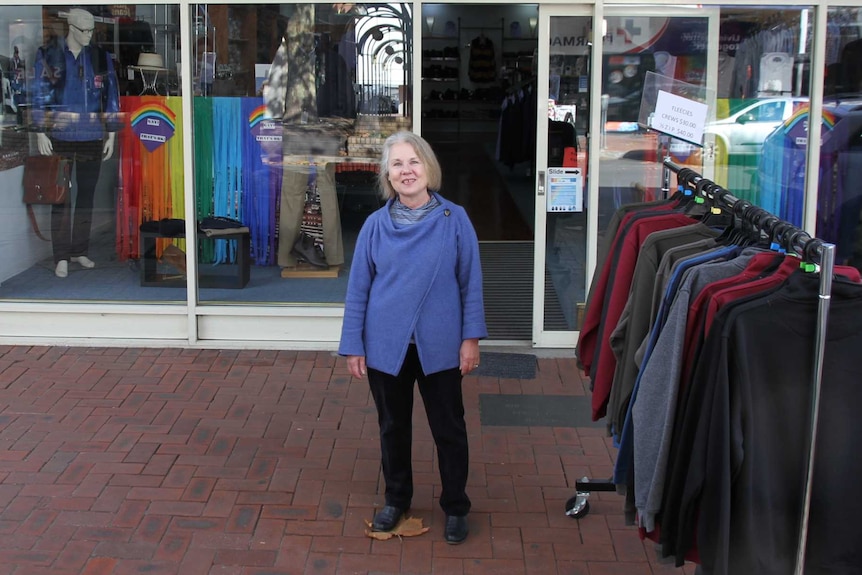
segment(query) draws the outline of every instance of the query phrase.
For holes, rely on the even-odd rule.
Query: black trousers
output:
[[[74,205],[70,202],[52,206],[51,217],[51,234],[54,263],[74,257],[88,255],[90,236],[92,224],[94,196],[101,169],[103,141],[92,141],[70,142],[52,139],[53,153],[72,160],[76,177],[76,192]]]
[[[399,374],[394,376],[372,369],[368,370],[370,387],[378,412],[386,504],[405,510],[410,507],[413,494],[412,461],[412,421],[414,382],[418,382],[429,424],[438,451],[438,463],[442,484],[442,491],[439,503],[446,515],[463,516],[470,511],[471,503],[466,493],[469,462],[469,455],[461,385],[462,377],[458,368],[431,374],[423,373],[415,345],[411,344]]]

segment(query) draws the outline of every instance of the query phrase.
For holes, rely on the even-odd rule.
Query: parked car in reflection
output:
[[[744,107],[726,118],[708,123],[704,130],[705,134],[713,134],[715,138],[715,145],[722,152],[732,155],[743,154],[760,154],[763,143],[772,132],[802,107],[808,105],[808,98],[800,97],[763,98]]]

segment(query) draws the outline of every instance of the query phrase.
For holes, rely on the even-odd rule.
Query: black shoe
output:
[[[315,243],[314,238],[306,233],[301,233],[299,237],[296,241],[290,253],[299,260],[304,261],[316,267],[325,268],[329,267],[326,261],[324,253],[320,246]]]
[[[467,538],[469,531],[466,516],[447,516],[444,535],[446,542],[453,545],[462,543]]]
[[[385,505],[375,516],[372,522],[372,531],[379,532],[388,532],[395,528],[403,515],[405,511],[395,506]]]

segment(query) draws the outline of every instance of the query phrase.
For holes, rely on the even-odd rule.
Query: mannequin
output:
[[[74,204],[52,205],[51,234],[56,277],[67,278],[70,261],[88,270],[96,266],[88,254],[95,188],[98,181],[102,161],[113,155],[117,127],[116,122],[106,122],[107,118],[116,118],[119,111],[119,96],[118,83],[110,56],[96,46],[90,45],[95,24],[93,15],[85,10],[73,7],[68,13],[68,31],[65,39],[59,38],[38,49],[35,67],[36,87],[33,105],[33,123],[39,152],[43,155],[58,154],[73,160],[77,191]]]

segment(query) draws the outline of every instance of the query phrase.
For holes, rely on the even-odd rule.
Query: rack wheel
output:
[[[588,514],[590,507],[589,502],[586,495],[578,494],[568,499],[566,503],[566,515],[575,519],[580,519]]]

